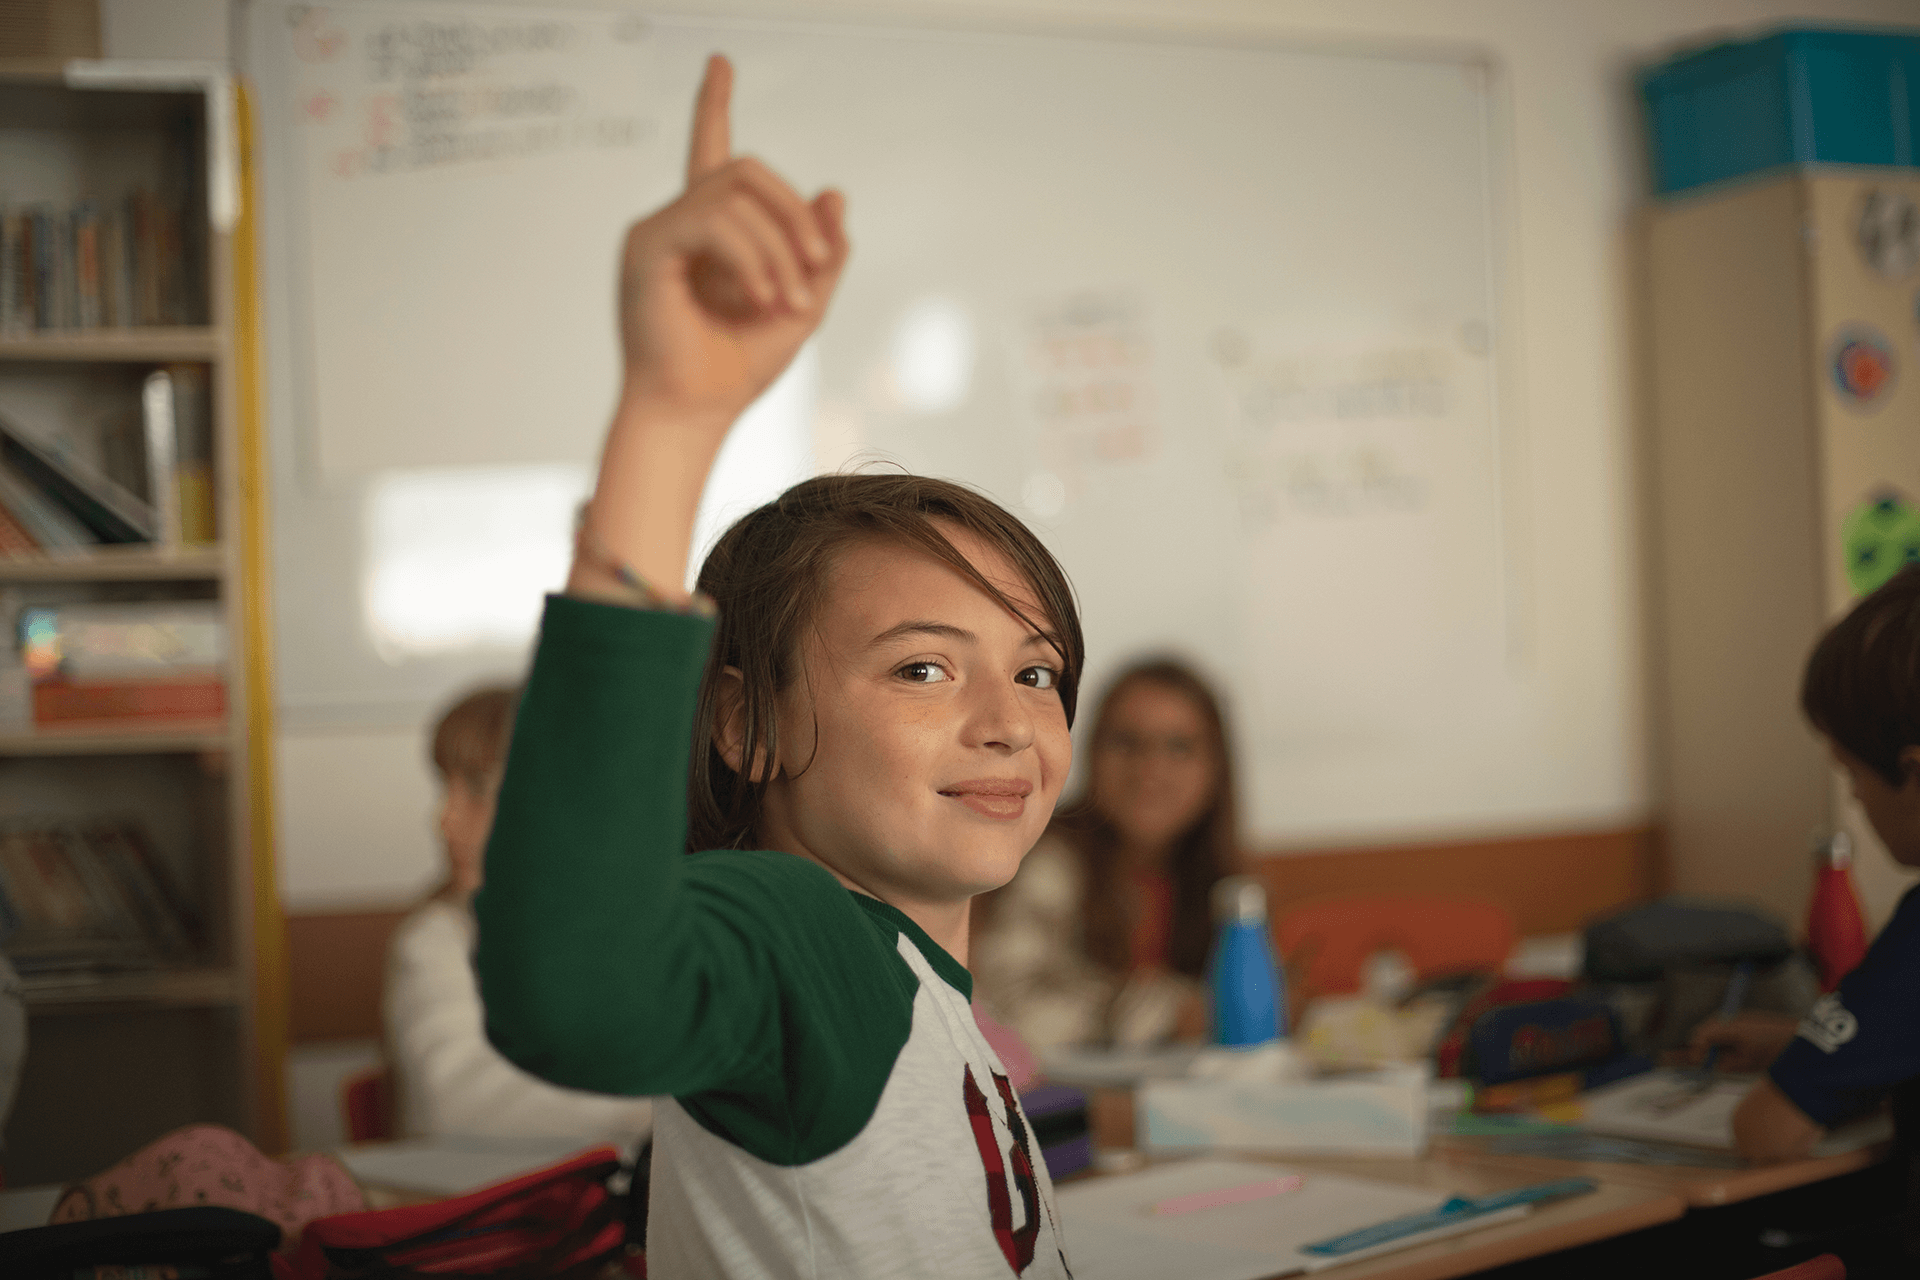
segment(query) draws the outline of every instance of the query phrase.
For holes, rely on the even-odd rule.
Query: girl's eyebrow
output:
[[[877,648],[911,635],[929,635],[969,644],[976,643],[978,638],[974,633],[953,625],[927,620],[912,620],[897,624],[878,634],[869,644],[868,648]]]
[[[975,633],[953,625],[929,620],[912,620],[897,624],[878,634],[869,643],[869,649],[878,648],[911,635],[929,635],[966,644],[977,644],[978,638]],[[1021,647],[1044,646],[1059,649],[1059,639],[1050,632],[1033,631],[1029,633]]]

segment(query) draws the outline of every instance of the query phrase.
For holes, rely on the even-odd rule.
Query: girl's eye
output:
[[[1058,683],[1058,673],[1050,667],[1036,666],[1023,669],[1016,678],[1017,682],[1037,689],[1048,690],[1056,688]]]
[[[947,672],[935,662],[915,662],[907,664],[896,671],[896,675],[910,683],[929,684],[943,682],[950,678]]]

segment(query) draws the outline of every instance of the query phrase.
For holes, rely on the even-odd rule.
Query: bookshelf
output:
[[[137,412],[140,381],[153,369],[199,370],[207,392],[214,541],[116,545],[0,557],[0,594],[9,642],[17,646],[20,609],[104,602],[218,602],[224,632],[226,713],[217,719],[0,726],[0,818],[68,823],[122,821],[139,826],[193,926],[192,951],[151,967],[24,975],[30,1016],[28,1060],[0,1161],[14,1185],[84,1177],[178,1124],[211,1120],[242,1130],[268,1151],[285,1148],[280,926],[272,877],[265,576],[252,320],[251,221],[229,194],[244,190],[245,170],[245,104],[218,70],[195,65],[0,62],[0,203],[57,205],[123,199],[130,181],[166,182],[181,209],[179,250],[192,307],[183,322],[105,327],[39,327],[0,315],[0,415],[67,406],[75,421],[49,423],[57,431],[115,430],[115,405]]]
[[[47,729],[0,734],[0,757],[140,754],[157,752],[182,753],[226,750],[230,745],[229,725],[219,720],[170,724],[163,728],[114,731]]]
[[[45,555],[33,557],[0,557],[0,584],[34,582],[220,581],[225,571],[225,555],[218,546],[187,546],[176,549],[138,546],[103,547],[82,555]],[[0,369],[4,369],[5,355],[0,352]]]
[[[30,333],[0,333],[0,359],[12,360],[97,362],[157,364],[181,361],[213,361],[223,354],[227,338],[221,330],[205,326],[155,326],[150,328],[112,329],[93,331]]]

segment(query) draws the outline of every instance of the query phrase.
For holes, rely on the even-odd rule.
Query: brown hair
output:
[[[698,701],[690,782],[688,848],[741,847],[753,838],[770,771],[754,778],[733,771],[713,744],[721,672],[729,666],[741,672],[742,761],[773,760],[779,753],[774,700],[797,675],[801,636],[820,605],[837,552],[855,540],[890,539],[921,549],[950,565],[1039,632],[1048,636],[1062,663],[1058,691],[1070,725],[1085,648],[1072,589],[1054,557],[1027,527],[987,497],[953,482],[903,474],[836,474],[806,480],[739,520],[723,534],[704,562],[696,585],[718,605],[718,622]],[[970,531],[1001,552],[1032,589],[1044,616],[1030,619],[954,547],[935,522],[942,519]]]
[[[1112,708],[1128,688],[1149,682],[1185,695],[1201,714],[1212,739],[1210,745],[1218,770],[1212,801],[1192,826],[1176,839],[1166,867],[1173,891],[1167,962],[1175,972],[1202,978],[1212,937],[1210,894],[1215,881],[1235,871],[1239,863],[1236,797],[1226,718],[1210,686],[1189,666],[1174,658],[1154,657],[1130,665],[1106,689],[1094,719],[1092,740],[1096,750]],[[1130,967],[1133,920],[1128,877],[1120,863],[1120,834],[1098,808],[1090,778],[1086,793],[1057,817],[1053,829],[1080,852],[1085,870],[1084,944],[1089,957],[1104,967],[1124,973]]]
[[[1822,637],[1809,659],[1802,682],[1801,708],[1814,727],[1897,789],[1904,781],[1900,757],[1904,748],[1920,744],[1920,565],[1909,565],[1860,602]]]
[[[431,748],[432,761],[444,780],[459,778],[479,791],[492,787],[504,765],[519,695],[517,686],[489,685],[469,691],[441,715],[434,731]]]

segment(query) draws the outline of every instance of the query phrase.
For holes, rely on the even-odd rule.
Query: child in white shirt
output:
[[[472,965],[476,929],[469,904],[481,881],[481,865],[518,693],[502,686],[481,688],[463,697],[440,718],[431,752],[444,789],[438,824],[446,859],[446,881],[399,925],[390,944],[383,1002],[384,1029],[394,1077],[397,1127],[401,1136],[467,1135],[575,1138],[585,1144],[605,1140],[625,1147],[644,1139],[651,1131],[652,1107],[647,1099],[602,1095],[557,1087],[516,1068],[486,1041],[483,1010]]]

